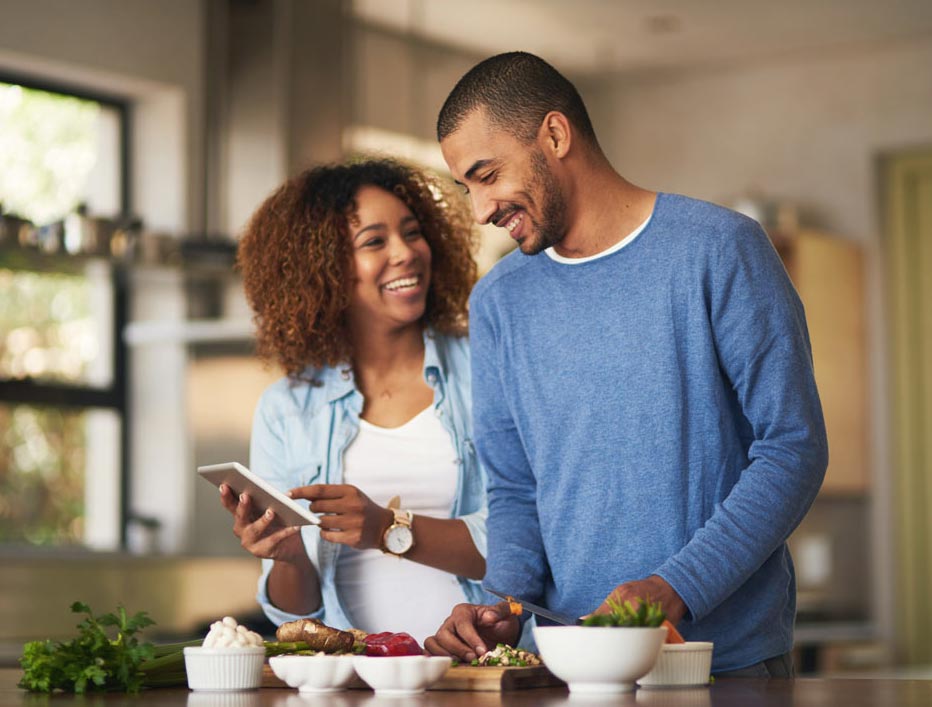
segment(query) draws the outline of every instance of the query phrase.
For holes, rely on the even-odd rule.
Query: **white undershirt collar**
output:
[[[562,264],[575,265],[586,263],[598,259],[602,258],[618,251],[632,242],[648,225],[652,217],[652,212],[643,222],[628,235],[620,241],[614,244],[605,250],[590,256],[575,258],[564,257],[558,254],[553,247],[546,248],[544,252],[553,260]]]

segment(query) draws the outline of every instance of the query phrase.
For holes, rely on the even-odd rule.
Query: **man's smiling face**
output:
[[[465,188],[470,198],[476,221],[481,224],[490,223],[506,229],[524,254],[533,255],[560,242],[566,234],[566,200],[559,183],[552,171],[538,141],[523,142],[509,132],[492,124],[487,118],[484,110],[480,108],[471,112],[457,129],[441,141],[441,150],[455,180]]]

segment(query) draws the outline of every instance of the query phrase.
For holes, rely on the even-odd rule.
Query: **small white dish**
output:
[[[194,647],[185,647],[183,652],[188,685],[191,690],[215,691],[248,690],[260,688],[262,680],[262,670],[265,659],[265,647],[214,648]]]
[[[543,662],[552,673],[567,683],[572,694],[614,694],[633,691],[636,686],[635,681],[648,673],[655,664],[668,632],[665,627],[652,628],[579,626],[535,626],[532,632]]]
[[[354,669],[361,679],[374,689],[377,695],[393,696],[419,694],[442,678],[452,664],[451,657],[418,655],[416,656],[355,656],[353,660]]]
[[[314,655],[282,655],[270,657],[269,664],[275,675],[288,685],[304,693],[322,694],[336,692],[347,688],[355,677],[355,673],[352,655],[331,655],[320,653]]]
[[[679,644],[664,644],[656,663],[650,672],[638,680],[639,685],[646,688],[688,687],[708,686],[709,682],[713,649],[713,642],[688,642]]]

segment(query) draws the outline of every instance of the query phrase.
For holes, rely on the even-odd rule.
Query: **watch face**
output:
[[[390,528],[386,535],[385,542],[385,546],[388,551],[395,554],[402,554],[408,551],[413,545],[413,535],[412,530],[408,527],[400,525]]]

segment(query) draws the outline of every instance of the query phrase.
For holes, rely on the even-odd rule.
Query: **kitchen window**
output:
[[[119,100],[9,76],[0,76],[0,261],[0,547],[119,549],[124,541],[127,455],[125,353],[120,334],[125,320],[125,280],[110,245],[119,244],[117,224],[128,212],[127,104]]]

